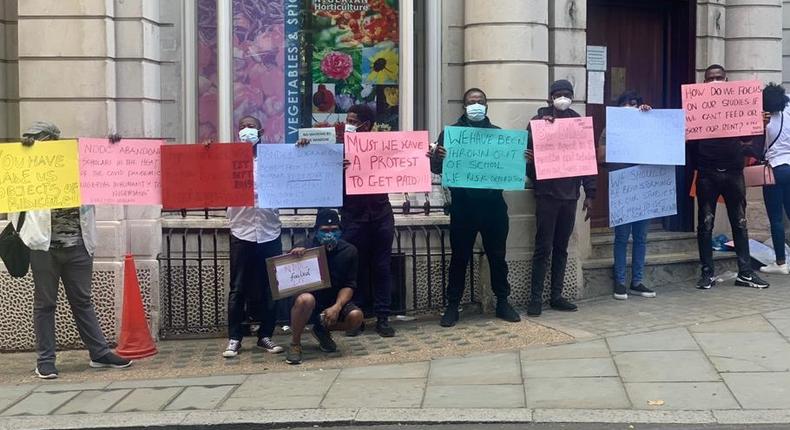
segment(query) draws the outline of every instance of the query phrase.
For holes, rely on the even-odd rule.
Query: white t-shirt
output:
[[[770,121],[766,127],[766,139],[765,143],[766,147],[771,146],[766,153],[766,159],[773,168],[785,164],[790,165],[790,104],[781,112],[772,113]]]
[[[253,207],[229,207],[227,210],[231,234],[237,238],[245,241],[259,243],[264,243],[272,241],[281,235],[281,224],[278,209],[268,209]],[[254,183],[257,183],[257,169],[253,168]],[[255,204],[257,207],[258,198],[256,189],[254,198]]]

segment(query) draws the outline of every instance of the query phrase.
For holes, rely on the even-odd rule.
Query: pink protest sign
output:
[[[81,194],[83,204],[114,205],[161,205],[161,146],[165,143],[160,140],[137,140],[125,139],[113,144],[107,139],[81,138],[79,144]]]
[[[574,118],[556,119],[553,123],[545,120],[534,120],[530,122],[533,139],[536,174],[538,180],[583,176],[597,175],[597,166],[592,119],[591,117]]]
[[[762,83],[758,81],[736,81],[715,83],[682,85],[682,101],[686,119],[686,140],[761,135],[764,131],[762,116]]]
[[[417,131],[415,132],[389,132],[349,133],[345,134],[345,157],[351,163],[346,171],[346,195],[356,195],[411,192],[430,192],[432,188],[429,159],[425,156],[429,149],[429,135],[427,131]]]

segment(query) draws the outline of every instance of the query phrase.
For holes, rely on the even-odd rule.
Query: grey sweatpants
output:
[[[56,350],[55,316],[59,280],[62,279],[69,304],[80,336],[89,351],[91,360],[98,359],[111,351],[101,330],[91,299],[91,285],[93,266],[93,259],[82,244],[78,246],[46,251],[31,251],[31,268],[35,285],[34,298],[34,325],[38,363],[54,363]]]

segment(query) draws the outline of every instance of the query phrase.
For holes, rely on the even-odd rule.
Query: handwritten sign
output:
[[[14,212],[41,209],[67,208],[80,206],[80,188],[77,140],[62,140],[64,141],[37,142],[31,147],[25,147],[18,143],[0,143],[0,213]]]
[[[442,185],[448,187],[512,190],[524,190],[526,177],[526,160],[524,156],[528,133],[522,130],[507,130],[465,127],[446,127],[444,131],[444,145],[448,153],[443,163]]]
[[[663,165],[685,165],[685,119],[684,112],[679,109],[655,109],[645,112],[632,108],[606,107],[606,161],[610,163],[625,163]]]
[[[112,205],[161,205],[161,147],[165,141],[157,140],[129,140],[125,139],[113,144],[106,139],[80,138],[79,145],[80,179],[82,200],[83,204]]]
[[[311,144],[335,144],[337,139],[336,134],[336,129],[333,127],[326,127],[322,128],[300,128],[298,131],[298,140],[305,139],[309,140]]]
[[[309,145],[305,147],[281,144],[259,145],[256,167],[256,189],[258,197],[257,207],[268,208],[298,208],[337,207],[342,206],[343,194],[343,145],[336,144],[324,145]]]
[[[673,215],[677,214],[677,207],[675,177],[675,166],[667,166],[641,165],[615,171],[609,173],[609,199],[610,227],[638,221]]]
[[[764,132],[762,116],[762,83],[758,81],[738,81],[730,82],[682,85],[682,101],[686,117],[686,139],[691,140],[759,135]]]
[[[200,208],[218,208],[230,206],[254,206],[253,183],[253,151],[251,145],[245,143],[237,144],[227,144],[219,143],[208,145],[166,145],[161,147],[162,183],[162,201],[165,209]]]
[[[597,175],[597,165],[592,121],[592,117],[573,118],[557,119],[553,122],[542,120],[534,120],[530,122],[533,135],[534,153],[534,159],[537,179],[541,180],[571,177]]]
[[[265,261],[273,299],[277,300],[303,293],[332,287],[326,257],[325,247],[319,247],[306,250],[303,256],[286,255],[269,258]]]
[[[346,133],[344,138],[346,159],[351,163],[346,172],[346,194],[351,195],[420,192],[430,192],[432,188],[430,168],[430,162],[426,154],[429,149],[430,140],[428,131],[409,132]]]

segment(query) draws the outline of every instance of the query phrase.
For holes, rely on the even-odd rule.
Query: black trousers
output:
[[[533,256],[531,288],[531,302],[542,301],[545,279],[548,265],[551,258],[551,295],[552,299],[561,297],[563,288],[568,254],[568,245],[575,223],[577,200],[561,200],[546,196],[537,196],[536,201],[536,229],[535,250]]]
[[[703,275],[712,277],[715,272],[714,267],[712,243],[712,234],[714,226],[717,201],[720,195],[724,198],[735,245],[739,273],[748,275],[752,273],[746,214],[746,195],[745,184],[742,171],[719,171],[715,169],[700,169],[697,184],[698,218],[698,245]]]
[[[266,259],[275,256],[282,255],[282,245],[280,237],[270,242],[258,243],[241,240],[231,234],[230,245],[230,289],[228,301],[228,339],[241,340],[245,334],[243,324],[248,316],[262,323],[258,333],[259,337],[272,337],[276,322],[275,303],[272,298],[266,267]]]
[[[503,199],[490,201],[453,201],[450,212],[450,238],[452,254],[450,265],[449,284],[447,294],[448,306],[459,306],[465,287],[466,270],[473,253],[473,249],[478,233],[482,235],[483,245],[490,266],[492,290],[498,299],[507,299],[510,294],[510,286],[507,279],[508,267],[506,260],[506,244],[509,228],[508,208]]]
[[[392,289],[392,271],[391,267],[392,253],[392,245],[394,237],[394,217],[391,212],[388,216],[376,221],[357,221],[344,216],[342,223],[343,232],[342,238],[352,244],[357,248],[359,259],[359,268],[357,282],[357,288],[354,294],[354,301],[359,307],[366,309],[368,304],[372,302],[376,317],[388,317],[391,311]]]

